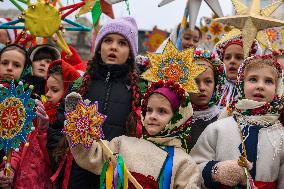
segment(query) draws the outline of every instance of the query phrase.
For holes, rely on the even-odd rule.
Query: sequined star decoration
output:
[[[4,149],[4,150],[7,155],[11,148],[12,149],[18,150],[22,141],[26,143],[27,141],[27,136],[34,128],[32,121],[36,116],[34,110],[35,104],[35,100],[30,97],[33,87],[34,86],[30,86],[26,91],[24,84],[20,81],[16,88],[13,80],[9,88],[5,87],[1,84],[0,87],[0,116],[1,120],[0,125],[0,149]]]
[[[255,38],[259,35],[263,38],[263,34],[257,34],[262,30],[270,28],[277,27],[284,25],[284,21],[283,21],[269,17],[282,3],[284,1],[278,1],[269,5],[265,8],[261,9],[260,6],[260,0],[253,0],[252,4],[251,4],[250,8],[246,7],[240,0],[234,0],[233,3],[235,9],[237,13],[237,15],[229,17],[217,18],[216,21],[229,25],[233,26],[238,29],[242,30],[243,41],[245,41],[244,46],[244,55],[246,58],[249,54],[249,51],[252,45]]]
[[[272,44],[271,46],[270,38],[269,34],[265,31],[259,31],[256,38],[259,43],[265,48],[265,47],[269,49],[273,49]],[[271,15],[283,2],[283,0],[277,0],[279,1],[275,1],[267,6],[261,10],[262,15],[265,16],[271,16]],[[245,14],[249,9],[246,5],[242,3],[238,0],[232,0],[232,3],[235,9],[237,15]]]
[[[151,66],[148,70],[144,72],[141,76],[145,79],[152,82],[156,82],[160,80],[171,80],[178,83],[182,85],[184,89],[188,92],[198,93],[199,91],[198,87],[195,81],[196,77],[206,70],[205,67],[193,63],[194,57],[194,49],[190,48],[184,50],[179,52],[173,43],[169,40],[166,45],[164,49],[163,53],[159,54],[160,53],[152,53],[148,52],[147,55],[150,61]]]
[[[190,29],[193,30],[195,30],[194,29],[199,11],[202,1],[203,0],[188,0],[187,3],[187,8],[189,11],[189,17]],[[218,0],[204,0],[210,8],[211,8],[214,13],[220,17],[224,16],[223,15],[223,14],[220,4]],[[175,0],[162,0],[159,4],[158,6],[160,7],[165,5]]]
[[[65,125],[62,131],[65,135],[69,136],[71,148],[72,147],[76,146],[74,145],[82,144],[88,149],[90,148],[94,140],[102,139],[104,137],[101,126],[104,122],[106,118],[106,116],[98,112],[98,102],[91,103],[88,101],[79,101],[76,106],[75,110],[68,112],[67,111],[65,115],[66,117],[66,121],[64,125]],[[68,101],[65,102],[68,103]]]
[[[72,54],[62,35],[63,32],[68,31],[90,31],[90,29],[80,24],[70,20],[66,17],[85,4],[85,1],[74,4],[57,8],[57,0],[53,0],[51,3],[49,0],[36,0],[36,2],[31,2],[31,0],[17,0],[27,5],[26,11],[16,0],[9,0],[23,13],[17,19],[0,25],[0,29],[24,29],[17,37],[15,43],[19,42],[23,38],[29,34],[33,36],[32,40],[36,40],[36,37],[41,37],[45,39],[44,42],[48,38],[52,40],[63,50],[69,55],[71,56]],[[64,21],[72,26],[64,28],[61,22]],[[24,23],[24,26],[20,25],[15,25],[19,23]]]

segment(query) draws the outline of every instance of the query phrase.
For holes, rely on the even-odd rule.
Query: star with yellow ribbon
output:
[[[253,0],[252,4],[251,4],[250,8],[246,7],[240,0],[233,0],[232,2],[237,13],[238,14],[234,16],[228,17],[217,18],[216,21],[229,25],[233,26],[238,29],[242,30],[243,41],[245,41],[244,46],[244,54],[246,58],[249,54],[249,50],[251,47],[255,38],[259,35],[263,38],[263,35],[258,33],[262,30],[270,28],[277,27],[284,25],[284,21],[283,21],[269,17],[282,3],[282,0],[276,2],[271,4],[265,8],[261,9],[260,6],[260,0]]]
[[[152,53],[148,52],[147,55],[150,61],[151,67],[141,75],[143,79],[145,79],[152,82],[156,82],[160,80],[172,80],[182,85],[184,89],[188,92],[198,93],[199,91],[198,87],[195,81],[196,77],[206,70],[203,66],[199,65],[193,63],[194,57],[194,49],[190,48],[183,50],[180,53],[170,39],[167,43],[163,53]]]
[[[86,148],[90,148],[94,140],[97,140],[103,138],[103,134],[101,126],[104,122],[106,118],[106,116],[98,112],[98,102],[95,102],[89,105],[81,101],[76,105],[76,109],[73,111],[66,113],[66,122],[62,132],[69,136],[71,147],[73,147],[78,144],[83,144]]]

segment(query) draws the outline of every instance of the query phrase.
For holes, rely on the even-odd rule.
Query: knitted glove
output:
[[[246,183],[246,179],[243,167],[239,166],[237,160],[229,160],[225,161],[222,161],[216,164],[213,168],[212,173],[212,177],[215,182],[219,182],[224,185],[229,186],[233,186],[237,185],[241,183]]]

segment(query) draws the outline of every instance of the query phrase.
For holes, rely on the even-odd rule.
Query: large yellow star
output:
[[[216,21],[226,24],[231,25],[237,28],[242,30],[242,34],[244,43],[244,54],[246,58],[249,54],[249,50],[253,44],[253,40],[259,35],[260,41],[267,41],[263,33],[258,33],[262,30],[269,28],[278,27],[284,25],[284,21],[283,21],[269,17],[282,3],[282,0],[280,0],[267,6],[266,8],[260,9],[260,0],[253,0],[250,8],[247,7],[242,3],[238,0],[232,0],[235,9],[237,14],[236,16],[217,18]]]
[[[96,140],[101,139],[103,135],[101,127],[106,117],[106,116],[99,113],[98,110],[98,106],[97,102],[94,103],[90,105],[85,104],[84,102],[80,101],[77,105],[75,110],[66,114],[66,123],[63,129],[63,131],[66,135],[70,137],[71,148],[72,147],[78,144],[83,144],[86,148],[90,148],[94,140]]]
[[[182,85],[184,89],[188,92],[198,93],[199,91],[198,87],[195,81],[196,77],[206,70],[203,66],[199,65],[193,63],[194,57],[194,49],[190,48],[179,52],[173,43],[169,39],[163,53],[146,53],[150,61],[151,67],[140,76],[145,79],[152,82],[156,82],[160,80],[172,80]]]
[[[58,9],[51,4],[46,1],[42,0],[38,0],[33,4],[29,1],[27,1],[28,9],[23,13],[23,17],[25,21],[25,30],[30,32],[33,35],[37,37],[49,38],[51,39],[62,49],[69,55],[73,55],[62,35],[61,16],[61,14]]]

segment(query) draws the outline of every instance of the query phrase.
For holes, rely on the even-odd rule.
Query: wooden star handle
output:
[[[106,155],[110,158],[111,158],[112,161],[115,162],[117,161],[116,157],[109,147],[106,145],[102,139],[101,139],[97,141],[101,146],[103,149],[104,153],[106,153]],[[130,181],[135,187],[135,188],[139,189],[143,189],[143,188],[134,177],[127,168],[127,171],[128,177]]]

